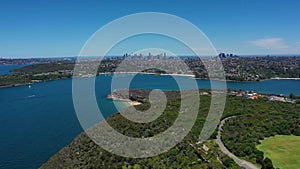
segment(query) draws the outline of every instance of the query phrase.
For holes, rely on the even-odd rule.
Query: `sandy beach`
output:
[[[114,96],[111,94],[110,94],[106,97],[109,99],[111,99],[115,101],[121,101],[127,103],[132,106],[134,106],[142,104],[142,103],[137,101],[133,101],[129,99],[125,99]]]

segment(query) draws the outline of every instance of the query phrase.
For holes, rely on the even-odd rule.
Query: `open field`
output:
[[[261,140],[261,144],[257,146],[258,149],[264,152],[264,157],[267,157],[271,159],[275,168],[286,169],[299,169],[300,163],[299,157],[300,155],[300,136],[295,136],[289,135],[291,136],[283,135],[275,135],[277,136],[267,138],[262,141]]]

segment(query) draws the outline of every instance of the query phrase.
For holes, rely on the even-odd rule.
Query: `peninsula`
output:
[[[224,68],[226,79],[232,81],[258,81],[272,79],[292,79],[299,80],[300,72],[300,56],[270,57],[248,57],[228,56],[228,57],[221,55],[220,57]],[[128,59],[125,57],[108,57],[102,60],[98,68],[97,74],[110,73],[121,73],[132,72],[129,70],[116,70],[121,63],[128,65],[128,67],[139,65],[140,68],[151,62],[154,68],[139,71],[142,73],[166,74],[188,76],[192,76],[199,79],[208,79],[208,75],[201,59],[197,57],[180,57],[189,68],[190,72],[177,66],[181,63],[179,60],[172,57],[164,58],[159,58],[159,56],[155,56],[146,59],[135,57]],[[18,69],[12,70],[12,74],[4,75],[0,75],[0,87],[14,86],[28,84],[41,81],[45,81],[66,78],[72,78],[76,59],[74,58],[68,58],[70,59],[45,60],[45,63],[29,65]],[[88,58],[80,63],[82,66],[88,68],[96,65],[95,59],[91,58]],[[168,72],[156,68],[154,67],[159,67],[165,63],[168,65]],[[82,72],[82,76],[87,77],[95,76],[86,69],[86,72]],[[1,59],[2,64],[9,62],[4,59]],[[34,63],[27,61],[27,62],[23,59],[21,63]],[[20,60],[16,60],[16,64],[20,62]],[[15,63],[10,60],[10,63]]]
[[[198,138],[206,118],[211,98],[209,90],[200,90],[201,95],[200,112],[192,129],[183,141],[167,152],[155,157],[140,159],[133,159],[120,157],[112,154],[104,150],[93,142],[85,133],[80,134],[72,143],[64,148],[50,159],[41,167],[42,169],[53,168],[160,168],[164,167],[181,168],[188,166],[192,168],[225,168],[237,169],[243,166],[246,162],[236,164],[232,157],[222,153],[215,140],[222,141],[228,150],[234,157],[248,161],[246,167],[252,163],[256,166],[266,168],[273,168],[272,159],[267,158],[264,153],[256,148],[263,139],[276,135],[291,135],[300,136],[300,109],[299,105],[290,103],[269,101],[267,98],[249,99],[228,94],[225,109],[222,118],[223,120],[221,124],[222,132],[217,135],[217,129],[210,139],[205,142],[199,142]],[[168,99],[167,108],[159,118],[152,122],[143,124],[131,122],[118,113],[113,115],[106,120],[114,129],[123,134],[134,137],[150,137],[167,129],[176,119],[180,104],[179,93],[175,91],[164,91]],[[148,90],[137,90],[129,89],[129,97],[134,100],[144,101],[143,103],[135,107],[140,110],[147,110],[149,106],[149,102],[147,100]],[[124,97],[121,93],[117,97]],[[118,140],[112,140],[112,143]],[[101,126],[101,122],[97,125]]]

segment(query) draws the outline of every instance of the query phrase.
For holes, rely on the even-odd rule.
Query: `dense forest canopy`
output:
[[[80,134],[73,142],[51,158],[42,168],[140,168],[235,168],[239,168],[232,159],[222,153],[216,145],[214,141],[216,135],[216,131],[211,137],[211,139],[204,143],[197,144],[199,135],[204,124],[210,105],[210,95],[201,96],[199,112],[196,122],[192,129],[184,140],[168,151],[158,156],[148,158],[136,159],[126,158],[114,155],[104,150],[93,142],[85,133]],[[228,120],[223,127],[222,139],[226,147],[237,156],[250,161],[260,166],[270,165],[271,159],[264,159],[263,152],[257,150],[255,146],[261,142],[258,141],[267,137],[279,134],[284,135],[300,135],[300,105],[270,101],[263,98],[254,100],[238,97],[228,96],[223,118],[234,116]],[[160,117],[154,121],[149,123],[133,123],[117,113],[108,118],[107,121],[112,127],[121,133],[129,136],[140,137],[150,137],[167,129],[174,121],[177,118],[180,101],[178,96],[171,91],[166,110]],[[146,110],[150,107],[147,102],[135,107],[140,110]],[[209,148],[208,152],[203,150],[203,144]]]

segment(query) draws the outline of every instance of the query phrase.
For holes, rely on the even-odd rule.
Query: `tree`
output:
[[[222,162],[225,166],[229,168],[231,166],[235,163],[233,159],[224,154],[223,153],[220,157]]]
[[[133,169],[141,169],[141,166],[138,164],[134,164]]]
[[[263,157],[264,159],[263,155],[264,155],[262,151],[258,151],[257,149],[256,156],[256,163],[261,164],[263,163]]]
[[[296,95],[295,97],[294,93],[290,93],[289,98],[294,99],[296,99]]]
[[[295,130],[294,130],[292,134],[298,136],[300,136],[300,126],[298,126],[298,128],[297,126]]]
[[[266,157],[263,161],[262,165],[262,169],[274,169],[271,159],[267,158]]]

